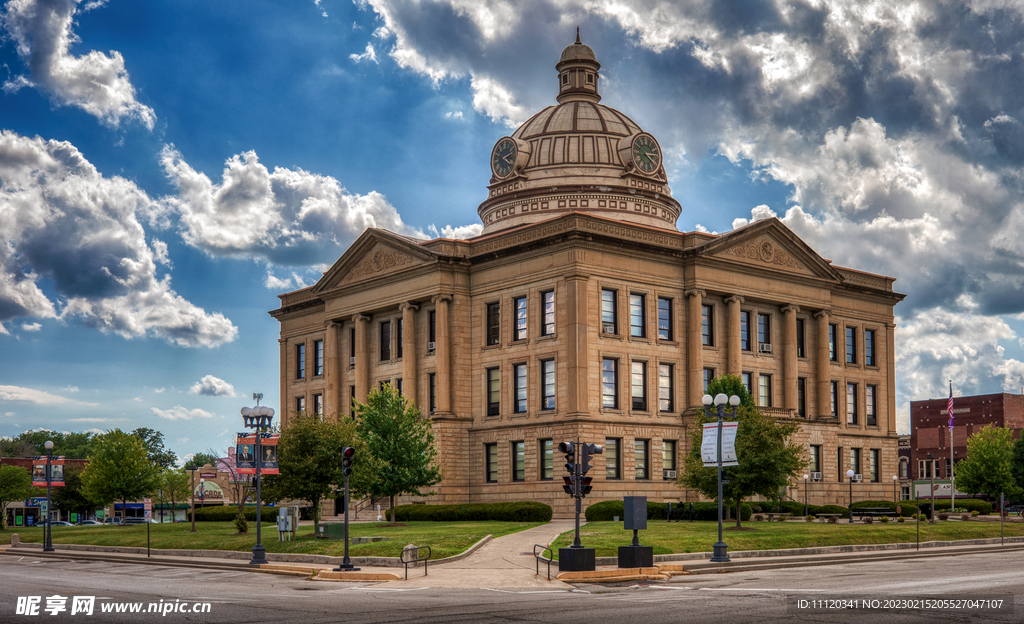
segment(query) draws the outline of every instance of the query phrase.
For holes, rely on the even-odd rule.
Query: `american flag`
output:
[[[953,397],[952,392],[952,386],[950,380],[950,391],[948,401],[947,403],[948,421],[949,430],[952,431],[954,427]]]

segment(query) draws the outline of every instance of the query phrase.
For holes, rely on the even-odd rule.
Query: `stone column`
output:
[[[325,365],[325,374],[327,385],[324,397],[324,414],[333,414],[336,419],[340,419],[341,392],[340,376],[341,372],[339,353],[339,324],[334,321],[327,321],[326,335],[324,347]]]
[[[829,330],[830,310],[821,310],[813,314],[817,322],[817,339],[816,368],[817,406],[819,415],[831,415],[830,367],[829,346]]]
[[[796,316],[799,311],[799,307],[794,305],[787,305],[782,307],[784,319],[783,328],[783,386],[784,390],[783,405],[786,409],[795,411],[798,407],[798,369],[796,325]]]
[[[418,376],[417,368],[418,356],[415,337],[415,312],[419,309],[418,305],[411,303],[404,303],[398,307],[402,313],[403,341],[403,394],[414,403],[418,402],[417,386]]]
[[[288,394],[288,382],[291,378],[291,374],[287,366],[287,354],[288,356],[287,342],[284,338],[279,340],[280,352],[280,409],[280,416],[279,421],[283,427],[288,421],[291,414],[291,409],[290,398]]]
[[[449,304],[453,299],[450,294],[435,295],[432,300],[436,305],[435,333],[436,337],[435,353],[436,373],[436,414],[451,414],[451,408],[451,360],[450,356],[451,348],[449,324]]]
[[[894,337],[895,325],[886,325],[886,347],[884,351],[876,347],[876,352],[879,356],[884,353],[885,359],[876,363],[880,366],[884,367],[887,372],[886,379],[886,386],[884,394],[884,407],[881,403],[882,397],[877,395],[875,400],[879,400],[878,410],[879,414],[884,413],[887,419],[887,429],[890,436],[897,436],[895,408],[895,341]]]
[[[725,299],[728,307],[727,336],[727,374],[731,375],[740,376],[742,371],[741,316],[741,305],[744,301],[743,297],[735,295]]]
[[[588,381],[589,367],[588,276],[574,273],[566,277],[565,301],[566,309],[566,351],[567,383],[564,406],[557,404],[562,399],[556,396],[556,409],[563,410],[569,415],[588,413],[589,390]]]
[[[702,302],[706,291],[695,289],[684,291],[687,301],[687,368],[688,374],[686,406],[702,406],[703,387]]]
[[[356,394],[355,400],[365,404],[369,390],[369,367],[370,355],[368,351],[368,328],[370,317],[358,314],[351,318],[355,324],[355,360],[354,371]]]

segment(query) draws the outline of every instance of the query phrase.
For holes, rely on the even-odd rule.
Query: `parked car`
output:
[[[103,523],[99,521],[93,520],[84,520],[77,523],[78,526],[95,525],[102,525]]]
[[[105,525],[118,525],[122,524],[122,519],[119,517],[108,517],[103,519],[102,524]]]
[[[147,521],[145,518],[135,517],[124,518],[123,524],[143,524],[148,522],[153,523],[156,521],[151,520]]]
[[[75,526],[74,524],[66,521],[51,521],[50,524],[52,526]]]

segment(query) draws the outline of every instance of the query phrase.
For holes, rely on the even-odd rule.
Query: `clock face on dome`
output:
[[[492,151],[491,164],[493,173],[499,178],[503,178],[509,175],[512,171],[516,162],[518,154],[518,148],[516,142],[508,136],[499,140]]]
[[[646,174],[653,174],[658,171],[661,164],[661,155],[660,148],[656,141],[652,136],[645,134],[640,134],[634,140],[632,144],[632,160],[635,167]]]

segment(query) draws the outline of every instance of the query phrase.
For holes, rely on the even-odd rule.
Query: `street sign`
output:
[[[144,516],[146,521],[148,522],[152,520],[152,500],[149,498],[144,498],[144,509],[145,513]]]
[[[718,465],[718,422],[711,422],[703,424],[703,435],[701,449],[702,460],[705,467],[714,467]],[[722,422],[722,466],[734,466],[739,465],[735,449],[735,440],[738,429],[738,422]]]

